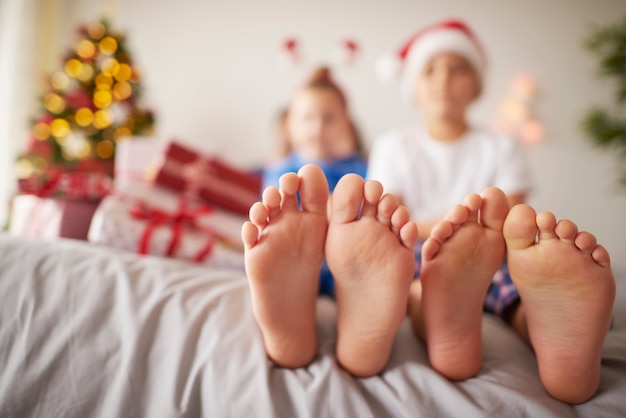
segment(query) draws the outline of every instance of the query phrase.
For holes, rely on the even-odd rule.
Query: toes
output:
[[[282,197],[281,201],[281,205],[282,209],[297,209],[298,203],[296,195],[300,182],[300,180],[297,174],[292,172],[290,172],[282,175],[279,180],[280,192]]]
[[[357,220],[364,198],[364,187],[365,181],[359,176],[355,174],[347,174],[340,179],[334,190],[331,201],[331,212],[330,223],[348,223]]]
[[[440,243],[435,239],[431,235],[424,243],[422,247],[422,261],[430,261],[436,256],[440,249]]]
[[[262,198],[263,204],[267,209],[267,214],[263,217],[270,218],[276,216],[280,212],[281,200],[281,195],[279,191],[275,187],[271,186],[263,190]],[[258,223],[253,220],[254,223],[258,225]],[[250,212],[252,215],[252,210]]]
[[[249,218],[251,222],[259,228],[263,228],[268,224],[268,220],[270,215],[270,211],[267,206],[260,202],[255,202],[251,207],[249,211]]]
[[[259,231],[257,227],[253,223],[249,222],[245,222],[242,227],[241,235],[245,248],[248,249],[252,248],[258,240]]]
[[[487,228],[498,231],[502,231],[503,225],[509,210],[509,204],[506,195],[499,188],[488,188],[482,192],[482,200],[480,210],[480,223]]]
[[[555,228],[555,232],[558,237],[563,240],[570,241],[574,241],[578,233],[578,227],[572,222],[568,220],[560,220],[557,224]]]
[[[382,184],[376,181],[370,180],[365,182],[363,189],[364,198],[363,200],[360,217],[365,217],[369,216],[376,217],[378,210],[378,206],[383,192],[383,188]]]
[[[304,166],[299,170],[298,175],[300,179],[299,186],[300,200],[303,211],[326,216],[327,210],[327,205],[329,194],[329,187],[325,176],[320,166],[309,164]]]
[[[430,236],[440,242],[442,242],[449,238],[454,233],[454,227],[452,223],[444,220],[438,223],[432,228]]]
[[[399,233],[400,240],[404,246],[408,249],[412,250],[417,242],[418,236],[418,231],[417,224],[412,221],[408,221],[400,230],[400,235]]]
[[[403,206],[399,206],[394,212],[391,217],[391,229],[393,233],[399,236],[401,228],[405,225],[410,221],[410,215],[407,209]]]
[[[515,250],[529,247],[535,243],[537,232],[536,214],[533,208],[524,204],[513,206],[509,212],[505,220],[503,228],[503,234],[507,244],[507,248]]]
[[[591,254],[592,257],[596,262],[604,267],[609,267],[610,265],[610,257],[608,252],[603,246],[599,245],[597,245],[593,250]]]
[[[538,214],[536,218],[536,223],[539,230],[538,238],[541,242],[541,240],[554,239],[558,238],[556,231],[556,227],[557,223],[555,215],[549,212],[543,212]]]
[[[467,221],[474,222],[478,222],[478,213],[482,203],[482,199],[479,195],[475,194],[471,194],[466,197],[463,203],[463,205],[467,208],[468,212],[468,217]]]
[[[444,220],[449,222],[455,225],[460,225],[468,221],[469,215],[469,211],[467,207],[463,205],[457,204],[444,215]]]
[[[380,200],[378,206],[377,217],[377,221],[381,224],[387,227],[391,227],[391,218],[394,212],[399,206],[398,201],[396,197],[390,194],[385,194]]]
[[[594,235],[587,232],[581,232],[575,236],[574,242],[577,248],[586,253],[590,253],[594,250],[597,245],[597,241]]]

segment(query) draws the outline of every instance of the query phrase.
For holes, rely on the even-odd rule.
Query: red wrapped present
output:
[[[95,244],[104,245],[141,254],[148,254],[183,259],[217,267],[230,267],[243,268],[243,249],[240,239],[240,233],[244,218],[203,203],[190,201],[171,191],[146,184],[135,184],[124,192],[117,192],[103,200],[94,215],[89,232],[89,241]]]
[[[106,173],[97,171],[80,171],[70,172],[53,169],[48,169],[42,174],[23,179],[18,179],[18,192],[22,194],[29,194],[41,197],[49,197],[73,200],[98,201],[112,192],[113,186],[112,180]]]
[[[33,195],[25,194],[14,197],[12,201],[11,214],[9,225],[9,232],[14,235],[31,236],[47,239],[68,238],[86,240],[92,217],[98,206],[98,202],[94,201],[46,198]]]
[[[218,158],[205,156],[175,142],[171,142],[165,151],[163,163],[155,176],[155,183],[176,190],[184,190],[188,195],[201,197],[208,202],[229,210],[243,214],[247,214],[251,205],[259,199],[262,182],[260,174],[243,171],[233,167]]]

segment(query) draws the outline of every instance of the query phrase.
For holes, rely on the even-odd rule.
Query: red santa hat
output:
[[[447,52],[456,53],[465,58],[474,69],[479,83],[482,81],[486,67],[486,57],[483,47],[469,26],[460,20],[445,20],[422,29],[412,37],[398,50],[394,53],[384,57],[377,62],[376,71],[380,79],[385,82],[389,82],[395,79],[401,79],[403,92],[407,97],[411,97],[415,81],[430,59],[438,54]]]

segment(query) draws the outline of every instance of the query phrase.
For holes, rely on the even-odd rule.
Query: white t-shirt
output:
[[[422,127],[410,127],[390,132],[382,136],[371,149],[367,177],[379,181],[383,184],[385,191],[402,197],[413,218],[419,221],[426,221],[443,215],[456,204],[460,204],[469,193],[479,193],[486,188],[492,186],[500,188],[507,194],[523,193],[529,190],[529,175],[522,150],[514,139],[507,137],[502,137],[487,131],[472,129],[459,140],[452,142],[435,141]]]

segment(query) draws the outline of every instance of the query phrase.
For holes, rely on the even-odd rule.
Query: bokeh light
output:
[[[69,133],[70,129],[69,122],[65,119],[60,118],[56,118],[51,122],[50,127],[51,133],[54,137],[58,138],[65,137]]]
[[[94,22],[88,26],[87,31],[89,35],[92,39],[98,40],[99,39],[103,37],[106,32],[106,27],[100,22]]]
[[[112,157],[114,153],[115,148],[113,142],[109,140],[104,140],[99,142],[96,146],[96,155],[102,159],[108,159]]]
[[[43,141],[48,139],[49,137],[51,132],[50,127],[47,123],[42,122],[38,122],[33,128],[33,136],[38,140]]]
[[[90,125],[93,122],[94,118],[93,112],[88,108],[81,108],[76,111],[75,118],[75,120],[78,125],[82,127],[86,127]]]
[[[107,36],[100,41],[98,45],[100,52],[105,55],[111,55],[115,53],[118,47],[116,39],[110,36]]]
[[[103,129],[109,127],[113,123],[114,119],[113,113],[109,108],[104,110],[100,110],[95,112],[94,116],[93,125],[98,129]]]
[[[65,72],[71,77],[75,78],[79,76],[81,74],[83,65],[81,61],[77,59],[73,58],[72,58],[65,63]]]
[[[62,97],[55,93],[48,93],[44,98],[44,107],[50,112],[54,114],[61,113],[65,108],[65,101]]]
[[[121,101],[126,99],[131,96],[132,92],[132,88],[130,84],[129,83],[125,81],[121,81],[121,82],[116,83],[114,87],[113,88],[113,96],[114,96],[116,100]]]
[[[91,59],[94,55],[96,51],[96,47],[90,40],[84,39],[78,43],[76,48],[76,52],[81,58],[86,59]]]
[[[110,106],[110,105],[112,101],[112,96],[110,92],[106,90],[96,90],[94,93],[93,102],[95,106],[101,109]]]
[[[54,89],[58,91],[63,91],[68,87],[69,83],[69,79],[65,73],[59,71],[54,73],[51,77],[51,84]]]
[[[105,74],[112,76],[115,76],[119,71],[120,65],[118,61],[116,59],[112,58],[107,58],[109,59],[104,60],[101,65],[101,71]]]

